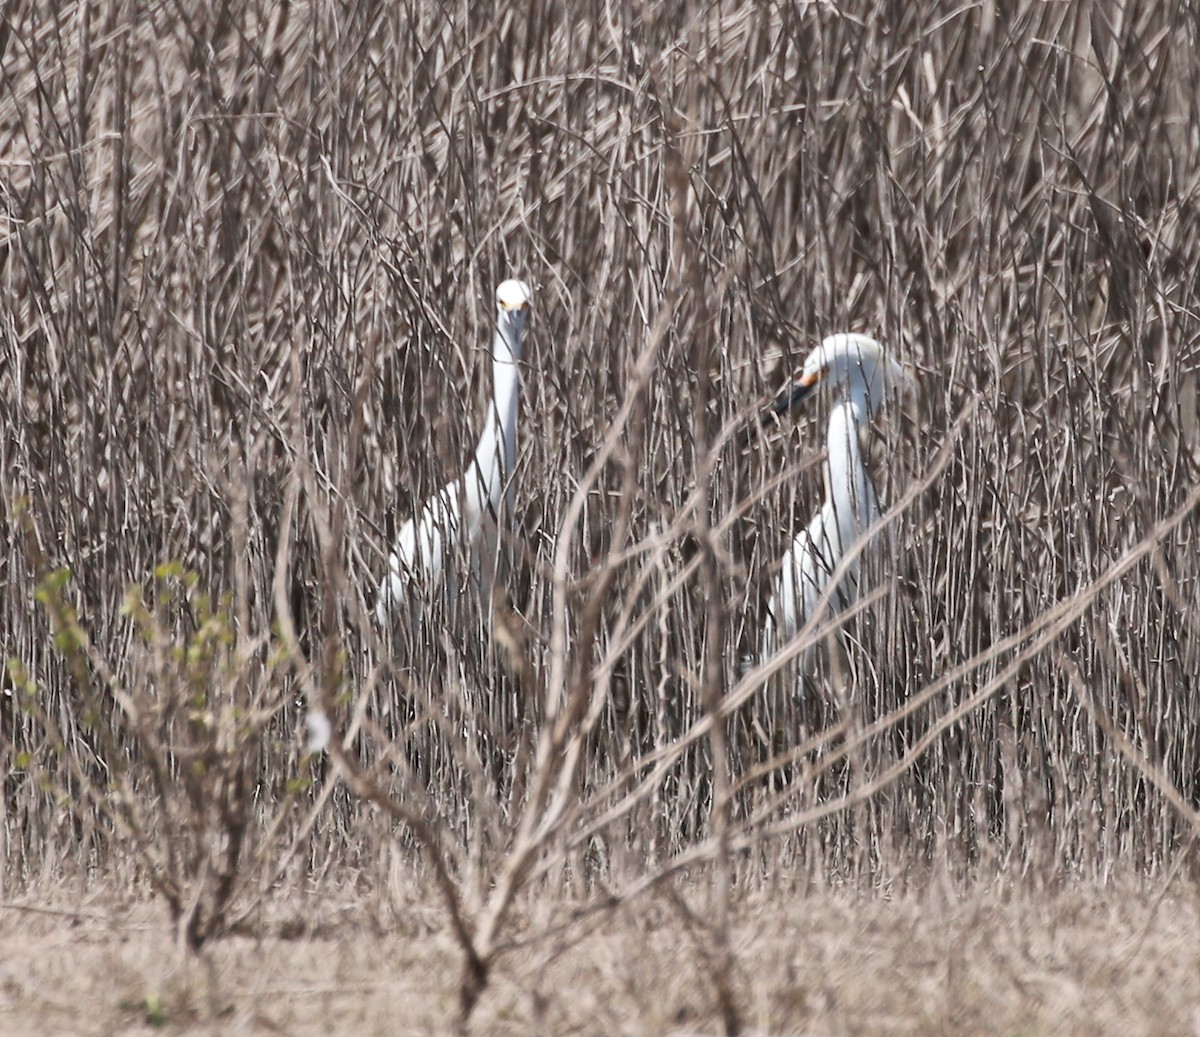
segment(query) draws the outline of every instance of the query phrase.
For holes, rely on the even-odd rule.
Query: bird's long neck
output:
[[[465,487],[469,510],[477,513],[470,516],[477,520],[486,512],[498,515],[506,495],[511,495],[511,478],[516,456],[516,431],[519,394],[519,377],[520,335],[502,327],[497,328],[493,349],[493,396],[486,415],[475,455],[475,461],[468,473]]]
[[[843,550],[848,549],[878,517],[878,506],[874,489],[864,466],[860,442],[860,431],[867,423],[867,411],[864,400],[853,398],[837,403],[831,408],[827,432],[826,495],[834,509]]]

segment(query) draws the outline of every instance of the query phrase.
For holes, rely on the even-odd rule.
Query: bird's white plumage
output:
[[[389,627],[396,609],[406,606],[412,615],[419,616],[423,602],[434,594],[451,601],[461,590],[455,563],[459,545],[466,545],[471,577],[489,589],[498,565],[499,526],[507,505],[511,505],[512,477],[516,456],[516,433],[522,339],[532,297],[531,288],[521,280],[505,280],[497,289],[497,319],[492,351],[493,371],[493,395],[472,463],[462,477],[440,490],[400,529],[377,597],[376,614],[380,626]]]
[[[532,293],[528,284],[520,280],[510,279],[502,282],[498,287],[496,293],[498,306],[508,309],[520,309],[531,304],[532,300]]]
[[[785,556],[770,605],[763,641],[764,659],[795,635],[814,614],[840,562],[881,517],[876,492],[863,463],[859,434],[889,398],[909,385],[906,374],[876,340],[865,335],[843,333],[828,337],[807,357],[798,385],[824,389],[833,394],[826,439],[827,456],[824,468],[825,500],[807,528],[797,535]],[[830,591],[830,612],[835,612],[851,604],[860,591],[860,562],[857,556],[848,562],[843,576]],[[804,669],[810,668],[811,652],[801,662]]]

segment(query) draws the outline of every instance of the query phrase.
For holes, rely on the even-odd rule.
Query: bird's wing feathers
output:
[[[446,552],[456,541],[461,519],[461,488],[457,481],[444,488],[428,501],[417,515],[404,523],[397,535],[396,542],[388,560],[388,570],[380,587],[376,611],[379,622],[384,626],[393,604],[399,604],[411,596],[411,586],[418,585],[431,592],[439,588],[446,570]]]

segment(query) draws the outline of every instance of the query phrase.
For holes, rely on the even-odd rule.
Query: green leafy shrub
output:
[[[174,564],[158,567],[150,589],[130,587],[122,610],[132,634],[118,661],[96,647],[67,598],[69,572],[61,569],[42,579],[36,597],[50,619],[56,646],[74,682],[73,697],[86,747],[64,737],[31,671],[17,659],[9,660],[9,674],[21,707],[40,727],[56,766],[43,765],[43,778],[73,812],[98,811],[135,856],[155,890],[167,902],[182,943],[193,950],[230,927],[238,895],[255,885],[262,871],[251,864],[268,858],[251,850],[281,828],[257,819],[255,790],[262,777],[271,723],[286,703],[286,690],[279,658],[268,638],[239,630],[230,600],[215,603],[200,588],[196,574]],[[303,782],[293,781],[275,810],[289,811]]]

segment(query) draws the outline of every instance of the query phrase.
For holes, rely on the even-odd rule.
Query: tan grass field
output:
[[[816,894],[777,893],[739,899],[733,909],[732,939],[739,1011],[749,1034],[1159,1035],[1196,1033],[1200,1023],[1200,908],[1192,894],[1138,892],[1118,886],[1032,892],[1021,882],[963,894],[935,883],[920,894],[885,895],[837,890]],[[76,911],[28,903],[5,905],[0,936],[8,949],[0,990],[0,1032],[7,1034],[375,1034],[412,1035],[449,1033],[456,1021],[457,949],[434,915],[415,904],[399,904],[384,923],[368,915],[359,896],[295,898],[253,936],[233,936],[216,943],[201,962],[178,955],[164,914],[143,904],[117,908],[112,894],[85,895]],[[473,1017],[473,1032],[493,1034],[602,1035],[712,1034],[722,1032],[702,943],[674,900],[656,898],[507,955]]]

